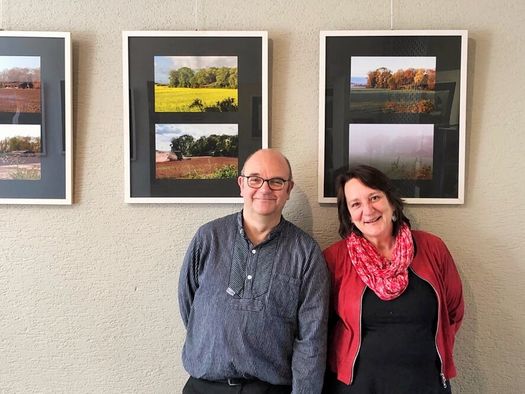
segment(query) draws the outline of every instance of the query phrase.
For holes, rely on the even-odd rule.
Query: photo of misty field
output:
[[[433,164],[434,124],[349,124],[349,167],[351,168],[359,164],[367,164],[379,169],[392,179],[401,180],[432,180]]]
[[[235,179],[238,175],[238,124],[155,124],[156,147],[155,168],[156,179]]]
[[[37,113],[41,112],[40,65],[40,57],[36,56],[0,56],[0,112],[17,113]]]
[[[352,56],[350,74],[350,108],[353,113],[362,116],[379,116],[386,113],[430,114],[436,111],[436,98],[434,90],[436,83],[436,57],[410,57]]]
[[[238,111],[238,73],[236,56],[154,56],[155,84],[154,88],[155,112],[233,112]]]
[[[40,159],[41,145],[41,136],[40,125],[24,125],[2,124],[0,127],[0,180],[27,180],[29,181],[41,179],[41,163]]]

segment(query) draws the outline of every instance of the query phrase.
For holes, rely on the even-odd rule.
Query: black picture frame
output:
[[[123,32],[123,43],[125,170],[125,203],[241,203],[237,178],[247,157],[256,150],[268,147],[268,55],[267,32],[151,31]],[[205,80],[205,73],[214,74]]]
[[[468,32],[464,30],[430,31],[321,31],[320,36],[319,174],[318,199],[321,203],[336,203],[335,179],[353,166],[359,164],[373,165],[387,174],[394,182],[405,202],[417,204],[462,204],[464,200],[465,146],[465,125]]]

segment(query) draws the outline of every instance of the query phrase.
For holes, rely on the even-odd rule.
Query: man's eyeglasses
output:
[[[278,177],[267,179],[257,176],[252,176],[240,175],[245,178],[246,178],[248,186],[255,189],[259,189],[263,186],[264,182],[267,182],[269,188],[274,191],[278,191],[283,189],[286,183],[290,181],[290,179],[286,180]]]

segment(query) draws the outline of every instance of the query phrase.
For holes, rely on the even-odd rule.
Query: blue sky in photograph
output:
[[[412,68],[416,69],[420,68],[427,69],[435,69],[436,65],[436,57],[414,56],[398,56],[394,57],[374,56],[351,56],[351,78],[359,77],[366,78],[368,73],[381,67],[387,68],[394,72],[400,69],[405,69]]]
[[[40,56],[0,56],[0,71],[3,71],[7,69],[16,68],[27,68],[31,69],[40,68]]]
[[[169,72],[183,67],[187,67],[193,70],[209,67],[228,67],[230,68],[237,67],[237,56],[154,56],[154,66],[155,74],[154,78],[156,83],[168,83],[169,76]]]
[[[223,135],[238,135],[238,124],[155,124],[156,150],[163,151],[171,151],[170,144],[172,138],[179,137],[186,134],[191,136],[197,139],[203,136],[208,136],[212,134]]]
[[[4,140],[5,138],[20,137],[36,137],[40,138],[41,136],[40,125],[34,125],[12,124],[0,124],[0,140]]]

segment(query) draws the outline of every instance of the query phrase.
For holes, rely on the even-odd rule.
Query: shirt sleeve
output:
[[[452,256],[447,248],[443,243],[444,248],[443,258],[444,262],[443,266],[444,272],[445,297],[446,299],[450,325],[454,333],[457,333],[461,325],[464,315],[464,304],[461,279]]]
[[[200,262],[199,233],[197,233],[192,240],[185,255],[180,273],[178,289],[178,297],[180,313],[185,327],[187,327],[189,316],[195,293],[198,287],[198,277]]]
[[[321,393],[323,383],[326,359],[327,323],[328,317],[329,295],[330,285],[328,271],[320,250],[316,245],[311,253],[302,281],[300,292],[300,301],[298,313],[298,328],[294,342],[292,360],[292,394],[314,394]]]

